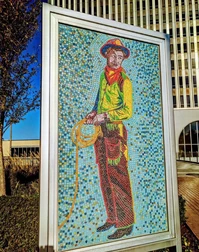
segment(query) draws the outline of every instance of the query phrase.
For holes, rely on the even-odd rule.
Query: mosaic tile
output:
[[[124,122],[128,132],[129,172],[132,184],[132,188],[136,218],[132,233],[130,237],[134,237],[162,232],[168,230],[166,199],[163,135],[161,100],[161,91],[159,61],[159,48],[155,45],[127,39],[121,39],[124,45],[130,50],[131,56],[123,62],[123,66],[133,84],[133,109],[134,113],[132,118]],[[76,148],[71,139],[71,131],[73,126],[90,112],[94,104],[99,85],[99,77],[106,64],[106,60],[100,55],[99,50],[106,41],[114,37],[85,29],[59,24],[59,119],[58,154],[59,158],[58,191],[58,226],[64,221],[71,208],[74,196],[75,185]],[[107,236],[114,232],[115,228],[99,234],[95,229],[106,221],[106,213],[99,184],[99,178],[93,146],[79,150],[79,188],[73,212],[70,218],[60,230],[58,236],[58,243],[59,251],[67,250],[109,242]],[[92,126],[87,126],[86,132],[92,132]]]

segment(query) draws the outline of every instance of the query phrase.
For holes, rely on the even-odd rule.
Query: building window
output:
[[[184,158],[188,160],[192,160],[190,159],[194,157],[199,157],[199,121],[195,121],[197,122],[193,122],[185,127],[182,131],[179,138],[179,157]]]
[[[188,60],[186,58],[184,61],[185,65],[185,69],[188,69]]]
[[[190,107],[190,97],[191,96],[187,95],[187,107]]]
[[[194,32],[194,30],[192,26],[190,28],[190,36],[193,36]]]
[[[173,30],[171,29],[169,29],[169,33],[171,38],[173,37]]]
[[[143,2],[143,10],[147,9],[146,8],[146,5],[144,0]]]
[[[180,35],[180,28],[177,28],[176,31],[178,38]]]
[[[194,43],[191,43],[191,52],[194,52]]]
[[[176,102],[176,96],[173,96],[173,107],[176,108],[177,107]]]
[[[192,11],[191,9],[189,12],[189,19],[192,20],[193,20],[193,16]]]
[[[198,99],[197,95],[194,95],[194,99],[195,107],[198,107]]]
[[[181,52],[181,48],[180,44],[177,44],[177,49],[179,54]]]
[[[182,21],[185,21],[185,13],[183,11],[182,16]]]
[[[183,81],[181,75],[179,78],[179,85],[181,89],[183,86]]]
[[[180,58],[178,61],[178,68],[181,69],[182,67],[182,63]]]
[[[31,155],[38,154],[39,152],[39,147],[14,147],[12,148],[11,149],[11,156],[14,157],[30,157]]]
[[[172,77],[172,88],[175,88],[175,77]]]
[[[174,49],[173,48],[173,44],[170,44],[170,51],[173,55]]]
[[[197,10],[197,4],[196,6],[196,20],[198,20],[199,18],[199,6]]]
[[[149,0],[149,5],[150,9],[153,9],[152,2],[152,0]]]
[[[195,59],[192,59],[192,69],[195,69],[196,68],[196,64]]]
[[[196,76],[193,76],[193,86],[196,87],[197,87]]]
[[[153,24],[153,15],[151,13],[150,18],[150,24]]]
[[[186,37],[186,27],[183,27],[183,36]]]
[[[183,95],[180,95],[180,100],[181,108],[184,108],[184,99]]]
[[[159,14],[156,14],[156,22],[158,25],[159,21]]]
[[[176,12],[176,20],[178,23],[179,19],[179,14],[180,13]]]
[[[166,23],[166,14],[163,14],[163,23]]]
[[[183,45],[184,49],[184,53],[187,53],[187,44],[185,42]]]
[[[197,35],[198,37],[199,35],[199,26],[196,27]],[[199,18],[199,17],[198,16],[198,18]]]
[[[185,79],[186,87],[189,87],[189,77],[187,76],[185,76]]]
[[[169,13],[169,22],[172,22],[172,13]]]
[[[174,70],[174,60],[171,60],[171,69]]]

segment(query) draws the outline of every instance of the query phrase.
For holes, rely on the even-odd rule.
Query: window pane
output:
[[[184,99],[182,95],[180,95],[180,99],[181,107],[184,107]]]
[[[192,144],[197,144],[197,134],[196,127],[196,123],[192,123],[191,126],[192,141]]]
[[[198,105],[198,99],[197,95],[194,95],[194,100],[196,108]]]
[[[179,144],[184,144],[184,138],[183,131],[180,135],[179,140]]]
[[[187,107],[190,107],[190,97],[191,96],[187,95]]]
[[[177,107],[176,100],[176,96],[173,96],[173,107],[176,108]]]
[[[175,61],[171,60],[171,69],[174,70],[174,62]]]
[[[179,157],[184,157],[184,145],[179,145]]]
[[[185,19],[185,13],[183,11],[182,16],[182,21],[186,20]],[[186,36],[186,28],[185,30],[185,34],[184,31],[184,27],[183,29],[183,35]]]
[[[181,75],[179,78],[179,85],[182,89],[183,85],[183,81]]]
[[[172,88],[175,88],[175,77],[172,77]]]
[[[186,87],[190,86],[189,85],[189,80],[188,76],[185,76]]]
[[[191,145],[185,145],[186,155],[186,157],[191,157]]]
[[[197,28],[197,36],[199,36],[199,26],[195,27]],[[198,14],[199,16],[199,13]],[[198,18],[199,18],[199,17],[198,16]]]
[[[177,49],[179,53],[181,52],[181,48],[180,44],[177,44]]]
[[[193,36],[194,31],[193,33],[193,27],[190,27],[190,36]]]
[[[196,66],[195,59],[192,59],[192,68],[196,68]]]
[[[189,125],[185,127],[185,144],[190,144],[190,130]]]
[[[187,44],[184,43],[183,46],[184,44],[184,53],[188,52],[187,51]]]
[[[170,52],[173,53],[173,44],[170,44]],[[166,34],[166,31],[165,32]]]
[[[193,152],[193,156],[196,157],[198,156],[198,145],[194,145],[192,146]]]

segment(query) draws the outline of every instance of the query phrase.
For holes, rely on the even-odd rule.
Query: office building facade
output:
[[[178,157],[191,160],[195,157],[198,162],[199,144],[199,0],[89,0],[48,0],[49,4],[107,19],[114,20],[123,23],[169,34],[170,38],[171,68],[172,78],[171,82],[173,94],[173,100],[176,142],[176,150]]]

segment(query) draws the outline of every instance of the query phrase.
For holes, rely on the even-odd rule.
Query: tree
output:
[[[39,105],[39,91],[32,86],[32,78],[36,72],[36,54],[32,55],[24,52],[32,38],[38,28],[38,19],[40,11],[40,0],[0,0],[0,76],[0,196],[6,194],[5,175],[2,144],[3,135],[6,130],[12,124],[18,123],[28,112],[36,109]]]

